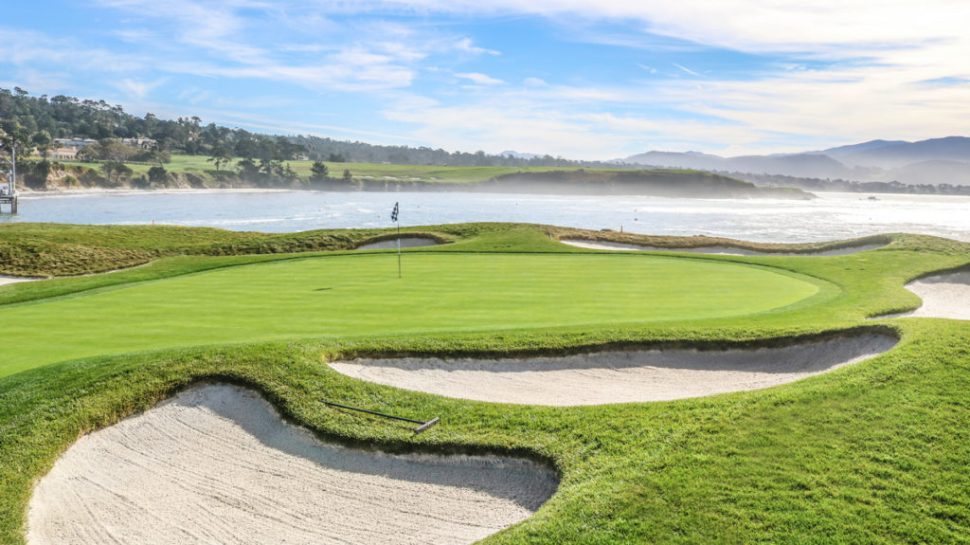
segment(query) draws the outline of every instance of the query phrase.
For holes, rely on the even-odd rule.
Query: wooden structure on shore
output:
[[[18,213],[18,197],[17,193],[9,194],[4,193],[0,195],[0,214],[9,213],[15,215]]]
[[[11,169],[8,174],[8,178],[6,186],[0,186],[0,214],[4,213],[5,204],[9,209],[9,213],[15,216],[18,212],[18,196],[16,188],[16,149],[14,146],[11,150]]]

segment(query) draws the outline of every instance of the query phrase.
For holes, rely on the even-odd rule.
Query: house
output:
[[[54,144],[56,148],[72,148],[79,150],[97,142],[95,139],[71,137],[73,138],[54,138]]]
[[[126,145],[144,150],[148,150],[153,149],[157,147],[157,141],[153,139],[149,138],[125,138],[120,141]]]
[[[71,147],[57,147],[48,151],[48,158],[52,160],[61,161],[73,161],[77,160],[77,155],[80,150],[79,148]]]

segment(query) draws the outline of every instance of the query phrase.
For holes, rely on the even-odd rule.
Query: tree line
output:
[[[473,166],[606,166],[600,163],[580,162],[550,156],[530,157],[449,151],[424,147],[392,146],[343,141],[307,135],[290,136],[261,134],[211,123],[205,124],[197,116],[162,119],[149,112],[142,117],[127,113],[120,105],[112,105],[102,100],[81,99],[67,96],[34,96],[17,86],[13,90],[0,88],[0,127],[8,144],[16,142],[19,148],[44,152],[54,146],[54,139],[74,137],[96,139],[102,147],[86,152],[88,159],[119,162],[129,160],[164,163],[172,153],[209,156],[218,171],[234,158],[242,158],[240,169],[277,174],[286,174],[281,162],[304,158],[321,162],[367,162],[424,165]],[[154,150],[124,149],[118,142],[127,138],[149,138],[158,142]]]

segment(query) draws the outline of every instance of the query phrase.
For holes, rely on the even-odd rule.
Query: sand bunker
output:
[[[588,249],[623,251],[670,251],[725,255],[751,255],[774,256],[833,256],[846,255],[864,251],[877,249],[885,246],[887,244],[868,244],[816,251],[790,252],[772,252],[746,249],[728,246],[718,245],[695,247],[674,248],[604,241],[595,241],[579,239],[563,239],[559,241],[570,246]]]
[[[411,236],[402,236],[400,240],[401,246],[403,248],[431,246],[441,244],[438,240],[429,237]],[[362,244],[355,249],[359,250],[370,250],[393,249],[397,249],[397,239],[390,239]]]
[[[887,351],[896,344],[897,339],[886,334],[864,333],[771,348],[716,350],[662,350],[608,351],[559,357],[546,357],[494,359],[456,359],[452,360],[413,358],[332,362],[331,367],[344,374],[372,382],[451,397],[496,402],[560,406],[591,405],[627,402],[663,401],[764,388],[793,381],[866,359]]]
[[[922,299],[922,305],[914,311],[884,316],[879,318],[900,317],[932,317],[965,320],[970,320],[970,271],[963,271],[929,276],[911,282],[905,286]]]
[[[525,460],[487,456],[394,455],[346,448],[322,443],[304,429],[284,423],[271,405],[252,391],[226,385],[195,387],[147,412],[81,438],[59,460],[37,486],[29,506],[27,539],[30,545],[131,543],[140,545],[173,544],[394,544],[403,543],[461,544],[474,542],[528,517],[554,492],[558,482],[552,470]]]
[[[41,278],[23,277],[0,276],[0,286],[17,283],[34,281],[43,279]]]

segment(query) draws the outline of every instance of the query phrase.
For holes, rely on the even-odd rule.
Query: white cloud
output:
[[[414,128],[415,136],[431,146],[446,142],[465,149],[522,149],[603,159],[650,147],[744,153],[794,150],[811,141],[832,144],[875,138],[923,138],[965,132],[970,123],[970,38],[970,1],[958,0],[819,0],[808,4],[800,0],[678,0],[529,0],[448,0],[317,0],[268,2],[264,0],[96,0],[102,5],[121,10],[129,27],[107,33],[134,45],[130,54],[83,46],[76,39],[0,29],[0,54],[19,71],[4,79],[38,78],[37,67],[45,64],[112,73],[118,89],[141,100],[154,88],[145,67],[166,73],[261,80],[368,95],[387,104],[387,119]],[[693,61],[673,65],[691,78],[645,64],[631,67],[630,80],[594,81],[579,73],[563,74],[536,66],[521,66],[546,78],[509,76],[470,63],[502,55],[447,25],[434,25],[436,13],[453,17],[534,15],[568,29],[568,38],[640,49],[688,47],[701,56],[707,47],[773,56],[755,72],[725,78]],[[419,77],[446,82],[449,74],[475,86],[474,93],[453,93],[414,86]],[[210,106],[220,93],[204,89],[191,94],[191,101]],[[413,86],[426,91],[430,98],[399,94]],[[607,40],[602,35],[615,26],[623,30]],[[362,12],[376,17],[339,17]],[[513,56],[506,52],[501,60],[511,63]]]
[[[469,81],[476,85],[485,86],[495,86],[504,84],[505,82],[501,80],[482,73],[474,72],[469,72],[467,73],[455,73],[454,75],[459,78]]]
[[[682,0],[673,3],[665,0],[494,0],[488,3],[469,0],[380,0],[372,2],[355,2],[356,10],[411,10],[459,15],[506,15],[514,13],[548,17],[552,22],[567,21],[572,29],[593,22],[639,22],[645,41],[653,34],[710,47],[793,58],[795,62],[779,62],[776,70],[747,75],[747,80],[722,79],[710,73],[702,81],[656,80],[645,90],[632,83],[623,88],[557,88],[552,92],[564,99],[591,101],[583,107],[594,113],[600,105],[593,100],[643,104],[636,96],[648,94],[658,105],[715,119],[709,126],[734,125],[732,140],[709,141],[706,148],[739,151],[793,151],[797,139],[836,143],[869,138],[919,138],[963,133],[970,124],[970,87],[962,82],[970,78],[970,2],[959,0],[887,0],[876,4],[870,0],[823,0],[807,3],[800,0]],[[643,47],[635,38],[625,37],[620,45]],[[675,65],[684,72],[697,77],[700,73],[687,66]],[[672,132],[680,130],[676,123],[668,124]]]
[[[130,78],[125,78],[116,83],[116,87],[130,97],[137,99],[144,99],[151,91],[164,83],[165,79],[159,79],[152,81],[141,81]]]
[[[470,38],[465,37],[456,41],[454,44],[456,50],[477,55],[482,54],[497,56],[502,54],[498,51],[477,46]]]
[[[702,77],[701,74],[685,66],[678,63],[673,63],[673,66],[683,72],[695,77]]]
[[[132,55],[114,52],[106,49],[86,47],[71,39],[48,36],[42,33],[29,31],[0,28],[0,58],[7,64],[33,66],[44,63],[62,64],[80,68],[87,68],[103,71],[117,72],[134,70],[141,66],[142,59]]]

